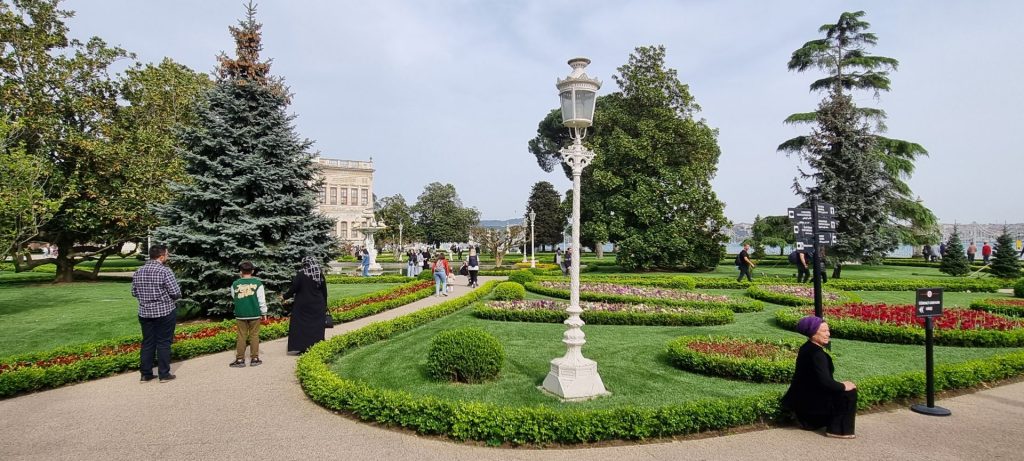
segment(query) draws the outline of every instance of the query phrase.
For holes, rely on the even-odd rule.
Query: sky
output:
[[[401,194],[411,205],[429,182],[453,183],[464,205],[480,209],[482,220],[522,217],[532,184],[547,180],[562,192],[572,187],[560,169],[546,174],[526,148],[541,119],[558,104],[555,80],[569,75],[568,58],[584,56],[593,60],[586,73],[604,82],[599,95],[618,91],[612,77],[637,46],[665,45],[667,66],[676,70],[703,110],[697,115],[717,130],[721,155],[713,187],[732,222],[752,222],[755,215],[782,214],[797,201],[790,187],[799,161],[776,151],[778,144],[808,130],[782,124],[788,114],[813,111],[822,96],[807,89],[821,74],[788,72],[786,65],[793,50],[820,36],[818,26],[836,21],[842,12],[863,10],[879,43],[869,52],[901,62],[887,94],[856,93],[855,103],[887,111],[888,136],[918,142],[929,151],[907,183],[942,222],[1024,222],[1020,200],[1024,153],[1015,134],[1024,127],[1024,94],[1019,81],[1024,72],[1024,42],[1018,32],[1024,20],[1024,1],[862,1],[454,0],[259,0],[257,18],[263,25],[263,57],[272,59],[271,73],[284,78],[292,93],[296,129],[325,158],[375,161],[375,193],[379,197]],[[140,62],[158,62],[167,56],[198,71],[213,71],[219,52],[235,53],[228,27],[244,17],[243,0],[67,0],[62,6],[77,13],[69,22],[72,37],[98,36],[135,53]]]

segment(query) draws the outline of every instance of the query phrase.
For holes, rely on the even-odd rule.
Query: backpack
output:
[[[792,264],[798,264],[799,262],[799,253],[798,251],[794,251],[790,253],[788,257],[788,261]]]
[[[738,253],[734,261],[734,263],[736,266],[740,266],[742,263],[741,254],[743,253]]]

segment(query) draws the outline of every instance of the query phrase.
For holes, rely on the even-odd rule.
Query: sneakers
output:
[[[157,377],[153,375],[142,375],[140,381],[143,382],[147,382],[151,381]]]
[[[262,360],[257,357],[256,358],[252,358],[249,365],[252,367],[254,367],[262,364],[263,363]]]
[[[229,364],[229,367],[238,368],[242,368],[246,366],[244,359],[236,359],[235,361]]]
[[[171,374],[166,375],[168,376],[163,376],[159,377],[159,382],[162,383],[170,381],[175,379],[177,375]]]

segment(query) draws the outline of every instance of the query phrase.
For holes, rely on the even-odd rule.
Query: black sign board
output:
[[[816,203],[818,218],[827,217],[831,217],[835,216],[835,208],[833,205],[823,202],[818,202]]]
[[[804,236],[813,236],[813,226],[809,223],[798,222],[798,223],[793,225],[793,230],[795,235],[799,237]]]
[[[838,243],[837,234],[833,232],[819,232],[817,236],[818,243],[824,245],[832,246]]]
[[[930,288],[928,289],[920,289],[916,290],[915,316],[919,317],[936,317],[942,315],[942,306],[943,292],[941,288]]]
[[[835,231],[838,224],[837,220],[824,218],[819,217],[817,221],[818,231]]]
[[[794,222],[804,222],[809,223],[813,220],[812,211],[810,208],[787,208],[787,214],[789,219]]]

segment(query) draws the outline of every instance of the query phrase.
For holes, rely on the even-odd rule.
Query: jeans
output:
[[[367,277],[369,276],[369,264],[363,264],[362,267],[362,276]]]
[[[247,343],[250,350],[250,356],[253,360],[259,357],[259,333],[261,324],[259,319],[244,320],[236,319],[236,324],[238,332],[236,342],[236,360],[244,360]]]
[[[446,292],[447,288],[447,274],[444,272],[434,272],[433,276],[435,281],[435,295],[439,295]]]
[[[143,338],[140,353],[140,370],[143,377],[153,376],[154,352],[156,356],[159,376],[166,377],[170,375],[171,346],[173,339],[176,322],[176,312],[174,311],[165,316],[154,318],[139,317]]]

